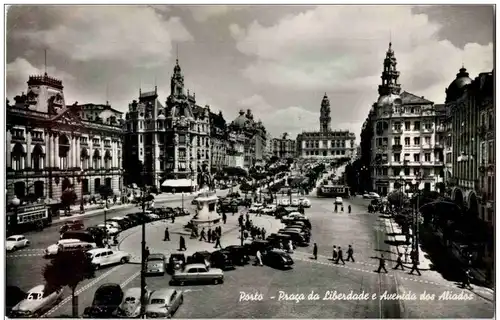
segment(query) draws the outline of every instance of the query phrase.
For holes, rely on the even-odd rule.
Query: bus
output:
[[[350,191],[349,187],[342,185],[325,185],[320,187],[319,186],[317,193],[317,197],[336,198],[336,197],[349,198],[350,196]]]
[[[48,207],[44,204],[29,204],[27,205],[21,206],[16,209],[12,209],[7,215],[7,233],[10,234],[20,233],[37,228],[50,226],[52,223],[52,217],[49,213]],[[16,219],[17,221],[13,220]]]

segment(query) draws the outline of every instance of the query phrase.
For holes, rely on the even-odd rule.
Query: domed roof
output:
[[[377,106],[382,107],[391,107],[396,104],[397,105],[403,104],[400,96],[398,95],[393,94],[389,94],[389,95],[380,96],[377,103]]]
[[[159,120],[165,120],[165,115],[163,114],[159,114],[157,118]]]
[[[248,122],[248,118],[245,116],[245,112],[244,110],[240,110],[239,112],[239,116],[232,122],[232,124],[240,128],[242,128],[246,126]]]
[[[463,88],[467,85],[472,83],[472,79],[469,76],[469,74],[466,69],[467,68],[462,67],[459,71],[459,73],[457,73],[456,78],[449,86],[446,91],[446,101],[450,101],[456,99],[462,92]]]

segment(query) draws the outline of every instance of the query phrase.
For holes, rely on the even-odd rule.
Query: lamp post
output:
[[[12,232],[16,232],[18,223],[18,208],[21,203],[20,199],[15,195],[11,201],[11,204],[13,208],[13,213],[14,213],[11,219],[10,223]]]
[[[401,171],[399,175],[400,176],[399,180],[400,186],[401,197],[400,201],[400,205],[401,209],[403,208],[404,194],[405,183],[404,176],[404,171]]]
[[[147,304],[146,297],[146,272],[145,274],[146,268],[146,241],[145,237],[146,231],[145,227],[146,225],[145,221],[146,195],[146,188],[144,187],[142,198],[142,214],[143,216],[141,230],[142,233],[141,238],[141,279],[140,277],[141,283],[140,282],[141,290],[141,316],[144,316],[145,312],[145,305]]]
[[[419,203],[420,191],[424,190],[421,184],[421,179],[417,179],[413,178],[412,183],[413,187],[416,194],[416,206],[413,211],[413,236],[414,234],[413,241],[413,249],[415,253],[416,260],[418,263],[419,259],[419,248],[418,244],[419,238]]]
[[[81,190],[81,198],[80,209],[80,213],[83,214],[84,212],[84,206],[83,201],[84,203],[83,194],[83,176],[84,172],[82,169],[80,178]]]

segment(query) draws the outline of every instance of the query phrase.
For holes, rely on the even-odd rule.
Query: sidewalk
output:
[[[192,217],[186,216],[181,218],[177,218],[174,224],[164,221],[159,221],[152,223],[146,225],[146,246],[148,246],[151,253],[162,253],[167,256],[175,252],[181,252],[188,256],[198,251],[205,251],[212,252],[219,249],[214,248],[215,243],[210,243],[196,239],[192,239],[187,235],[183,235],[183,227]],[[141,263],[141,225],[121,233],[119,236],[119,242],[117,249],[131,254],[131,263]],[[238,213],[233,216],[228,214],[228,220],[226,224],[221,224],[222,232],[221,245],[224,247],[230,245],[241,245],[240,233],[238,225]],[[272,217],[251,215],[251,219],[256,226],[266,228],[266,234],[275,233],[284,226],[279,220]],[[187,251],[179,251],[179,239],[181,234],[185,237]],[[166,226],[169,228],[171,241],[163,241]]]

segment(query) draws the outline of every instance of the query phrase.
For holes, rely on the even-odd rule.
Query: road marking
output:
[[[82,293],[94,285],[122,267],[125,265],[119,265],[115,267],[114,267],[98,277],[94,279],[83,287],[78,290],[75,292],[75,296],[76,296]],[[50,315],[64,305],[70,301],[71,301],[72,297],[71,295],[62,300],[58,305],[55,306],[43,315],[40,317],[46,317]]]
[[[121,284],[120,283],[120,287],[123,289],[124,288],[132,281],[137,277],[140,275],[141,271],[137,271],[137,272],[132,275],[132,276],[127,279]]]
[[[44,254],[16,254],[12,255],[7,255],[6,258],[14,258],[27,257],[44,256],[46,255]]]

